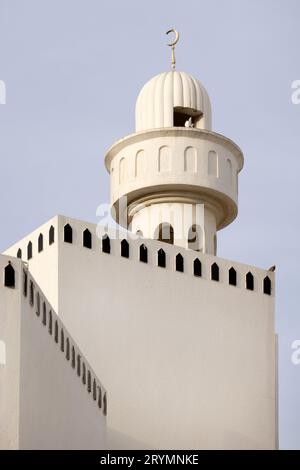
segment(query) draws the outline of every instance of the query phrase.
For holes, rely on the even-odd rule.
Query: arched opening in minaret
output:
[[[248,272],[246,275],[246,289],[253,291],[254,289],[254,278],[251,272]]]
[[[10,262],[9,262],[7,266],[4,269],[4,286],[7,287],[14,288],[15,286],[15,271]]]
[[[202,229],[199,225],[193,224],[190,228],[188,232],[188,248],[193,250],[196,251],[202,252],[203,250],[203,238]]]
[[[64,227],[64,242],[68,243],[72,243],[73,241],[73,232],[72,227],[68,224],[67,223]]]
[[[272,290],[271,282],[270,278],[267,276],[266,276],[263,281],[263,290],[264,294],[271,295],[271,288]]]
[[[90,249],[92,248],[92,236],[91,232],[87,229],[85,229],[83,233],[83,246]]]
[[[148,250],[147,248],[143,243],[140,247],[139,252],[140,250],[140,261],[146,263],[148,262]]]
[[[176,256],[176,271],[180,272],[184,272],[184,261],[183,257],[179,252]]]
[[[202,273],[202,267],[201,262],[197,257],[194,261],[193,266],[194,272],[194,276],[196,276],[201,277]]]
[[[191,108],[183,107],[174,107],[173,112],[173,126],[176,127],[197,127],[197,123],[199,122],[203,115],[201,112]]]
[[[127,258],[129,258],[129,244],[126,239],[123,239],[121,242],[121,256]]]
[[[219,268],[217,264],[215,263],[213,263],[211,267],[211,280],[218,281],[219,281]]]
[[[174,244],[174,231],[172,225],[168,223],[160,223],[158,227],[155,232],[154,238],[162,242],[170,244]]]
[[[21,259],[22,257],[22,250],[19,248],[17,252],[17,258]]]
[[[231,285],[236,286],[237,284],[237,275],[236,271],[232,266],[229,270],[229,285]]]
[[[210,150],[208,153],[208,174],[209,176],[218,177],[219,175],[219,160],[218,155],[215,150]]]

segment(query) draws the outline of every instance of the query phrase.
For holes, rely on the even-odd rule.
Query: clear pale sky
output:
[[[214,130],[232,138],[243,150],[246,162],[239,181],[239,215],[235,222],[218,234],[218,256],[267,268],[273,264],[277,265],[277,329],[279,337],[280,448],[300,448],[300,367],[291,363],[291,342],[300,338],[299,281],[299,242],[300,106],[291,102],[291,83],[300,78],[300,0],[188,0],[140,1],[133,0],[106,2],[98,0],[0,0],[0,79],[6,82],[8,103],[0,106],[0,208],[1,212],[0,250],[3,250],[57,213],[96,222],[96,206],[109,200],[108,176],[103,164],[104,152],[114,141],[134,131],[134,109],[136,97],[143,84],[154,75],[169,69],[170,52],[166,45],[165,31],[171,27],[178,28],[182,36],[177,51],[177,68],[195,75],[206,86],[212,102]]]

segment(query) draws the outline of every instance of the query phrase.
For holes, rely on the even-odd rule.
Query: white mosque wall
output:
[[[0,403],[1,415],[0,438],[0,448],[29,449],[97,449],[106,448],[106,424],[107,402],[106,390],[97,378],[91,367],[47,300],[36,282],[20,260],[1,256],[1,273],[10,259],[16,275],[16,283],[14,288],[6,287],[1,282],[0,297],[1,308],[0,315],[1,334],[6,346],[6,364],[0,365],[0,382],[1,388]],[[83,381],[83,369],[86,373]]]
[[[204,255],[152,240],[129,240],[129,259],[120,256],[121,240],[111,240],[111,254],[102,253],[100,240],[95,236],[95,225],[60,217],[58,230],[59,256],[59,310],[61,317],[97,373],[101,377],[109,391],[108,438],[110,448],[205,448],[239,448],[272,449],[275,445],[275,375],[274,282],[273,274],[264,270],[208,255]],[[63,242],[63,226],[68,223],[73,227],[73,244]],[[92,249],[82,247],[82,233],[87,228],[92,232]],[[148,249],[148,263],[139,262],[139,247],[143,241]],[[157,267],[157,250],[164,248],[166,255],[166,268]],[[202,277],[193,276],[193,262],[196,257],[202,262]],[[228,273],[231,266],[237,270],[237,286],[228,285]],[[263,280],[268,275],[273,285],[271,295],[263,294]],[[176,272],[176,256],[180,252],[184,260],[184,272]],[[217,262],[219,269],[219,281],[211,280],[211,265]],[[254,291],[246,289],[246,274],[252,272],[254,283]]]
[[[56,237],[58,260],[58,309],[60,316],[96,372],[109,390],[108,445],[112,448],[275,448],[275,381],[274,274],[265,270],[151,240],[129,240],[129,259],[121,257],[121,240],[111,240],[111,254],[103,253],[101,240],[96,235],[96,225],[59,216]],[[139,247],[143,242],[148,249],[148,263],[139,262]],[[166,254],[166,268],[157,266],[157,253],[162,247]],[[90,229],[92,240],[92,249],[83,246],[83,231]],[[64,243],[64,227],[68,223],[72,228],[72,243]],[[202,277],[194,276],[193,265],[195,257],[201,261]],[[267,275],[272,284],[271,296],[263,293],[263,282]],[[180,252],[184,261],[184,272],[176,272],[176,256]],[[219,281],[211,280],[211,267],[216,262],[219,268]],[[232,266],[236,271],[236,286],[229,285],[229,270]],[[250,271],[253,276],[253,290],[246,289],[246,276]],[[39,270],[43,271],[44,258],[41,258]],[[43,283],[47,277],[42,273]]]
[[[8,256],[0,255],[0,270],[1,274],[0,291],[0,339],[2,346],[2,352],[0,366],[0,449],[17,449],[19,446],[19,405],[20,397],[19,393],[20,389],[20,357],[21,301],[20,291],[21,287],[21,270],[22,262]],[[16,271],[15,284],[15,289],[4,287],[4,270],[10,260]]]

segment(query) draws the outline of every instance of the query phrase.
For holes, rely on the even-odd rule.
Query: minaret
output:
[[[216,254],[217,247],[216,232],[230,224],[237,217],[238,205],[238,175],[243,166],[243,155],[240,149],[233,141],[211,130],[211,107],[208,95],[202,84],[194,77],[186,73],[175,70],[175,55],[174,48],[180,37],[176,30],[169,30],[176,34],[175,42],[169,44],[172,48],[172,70],[157,75],[144,85],[138,96],[136,104],[136,132],[115,143],[109,150],[105,158],[106,168],[110,174],[111,186],[111,202],[114,209],[113,215],[117,223],[146,238],[156,239],[205,253]]]

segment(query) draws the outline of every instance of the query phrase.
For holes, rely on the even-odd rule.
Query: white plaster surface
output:
[[[151,240],[130,240],[130,259],[120,258],[120,240],[111,240],[112,254],[101,253],[101,241],[95,234],[96,227],[92,224],[63,217],[58,217],[58,292],[53,294],[57,297],[60,316],[109,392],[108,437],[110,447],[137,448],[249,448],[262,449],[275,447],[275,381],[274,274],[261,269],[208,255],[199,255],[192,251]],[[165,269],[157,267],[156,251],[162,247],[166,250],[167,265]],[[63,243],[63,226],[69,222],[73,228],[73,244]],[[92,232],[92,250],[82,247],[82,231],[87,228]],[[270,275],[273,285],[272,296],[262,293],[262,282],[266,275]],[[143,241],[148,248],[148,265],[138,261],[139,246]],[[216,261],[220,268],[220,282],[210,281],[210,266]],[[193,261],[197,255],[202,262],[202,278],[193,277]],[[180,252],[183,256],[185,273],[175,272],[175,255]],[[245,289],[245,275],[249,270],[254,274],[254,292]],[[228,286],[228,270],[233,265],[237,272],[237,286]]]
[[[0,292],[0,330],[5,340],[7,351],[6,365],[0,367],[0,448],[5,449],[97,449],[106,448],[106,417],[88,392],[87,387],[71,366],[71,361],[66,361],[66,353],[60,350],[60,328],[59,332],[59,344],[54,341],[55,312],[47,301],[47,326],[42,324],[42,309],[39,317],[36,313],[36,305],[31,306],[29,302],[29,284],[28,288],[28,296],[24,297],[22,290],[22,275],[23,267],[21,261],[1,255],[0,260],[1,272],[9,259],[16,271],[16,285],[15,289],[4,287],[1,283]],[[53,317],[53,331],[51,336],[48,330],[48,315],[51,308]],[[65,340],[68,336],[76,348],[76,355],[78,350],[76,344],[64,328]],[[35,294],[39,289],[35,282]],[[88,370],[92,370],[86,361]],[[41,300],[45,299],[41,292]],[[53,255],[50,249],[49,256]],[[103,387],[102,394],[106,393]],[[81,360],[85,361],[84,355]]]

